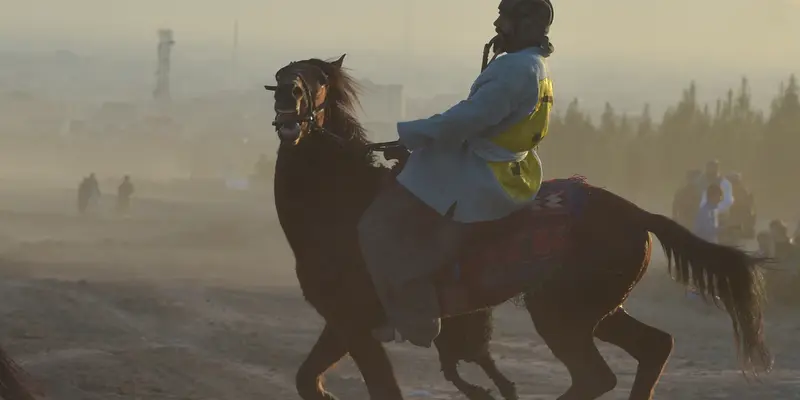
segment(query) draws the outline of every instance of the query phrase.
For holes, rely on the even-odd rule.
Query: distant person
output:
[[[793,236],[793,243],[798,246],[800,246],[800,222],[799,220],[794,231]]]
[[[733,189],[730,181],[721,175],[719,163],[717,160],[707,162],[705,171],[701,176],[698,184],[703,192],[703,194],[700,200],[699,206],[702,207],[706,204],[707,200],[706,196],[708,191],[706,190],[712,185],[717,185],[722,191],[722,198],[717,207],[717,210],[719,214],[728,212],[734,201]]]
[[[694,233],[698,236],[707,241],[714,243],[719,243],[719,205],[723,200],[723,192],[720,186],[715,184],[710,184],[704,193],[705,201],[696,214],[694,225]]]
[[[775,245],[772,236],[769,232],[763,231],[756,236],[758,247],[758,255],[762,257],[773,258],[775,257]]]
[[[80,214],[84,214],[88,206],[89,200],[89,189],[90,185],[88,177],[84,177],[79,184],[78,188],[77,209]]]
[[[89,176],[84,178],[79,185],[78,190],[78,211],[80,214],[84,214],[91,208],[95,208],[99,202],[99,199],[101,195],[98,182],[93,172]]]
[[[782,220],[777,219],[770,221],[769,230],[773,240],[775,249],[775,259],[776,257],[780,262],[790,256],[793,252],[795,245],[788,233],[788,228]]]
[[[701,192],[697,185],[702,173],[700,170],[692,170],[687,172],[684,184],[678,190],[674,196],[672,210],[672,219],[688,229],[692,229],[700,201],[702,197]]]
[[[98,207],[101,196],[102,195],[100,190],[99,183],[95,175],[95,173],[91,173],[88,179],[88,196],[89,194],[88,202],[90,207],[94,209]]]
[[[116,206],[117,213],[125,215],[129,213],[130,208],[131,198],[135,190],[135,189],[130,179],[130,176],[126,175],[123,180],[123,182],[119,185],[117,193],[117,208]]]
[[[753,193],[745,186],[740,173],[731,173],[726,177],[731,184],[733,197],[735,200],[729,210],[728,215],[728,225],[737,229],[739,239],[751,239],[755,237],[756,215],[756,208]]]

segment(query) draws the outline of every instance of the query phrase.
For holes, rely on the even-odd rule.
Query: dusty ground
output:
[[[135,215],[123,220],[107,213],[83,218],[74,215],[74,193],[66,190],[0,187],[0,317],[0,343],[28,370],[49,398],[65,400],[118,399],[294,399],[293,375],[321,328],[320,319],[301,299],[294,282],[292,261],[274,217],[272,202],[268,195],[183,196],[152,193],[134,203]],[[663,272],[654,268],[627,305],[637,317],[676,335],[677,348],[657,392],[657,399],[800,399],[800,351],[796,350],[800,318],[784,309],[770,309],[768,332],[770,343],[777,356],[776,370],[760,384],[747,384],[737,370],[729,322],[722,313],[683,298],[681,289],[667,280]],[[508,305],[498,310],[494,350],[501,369],[517,382],[522,399],[553,399],[569,385],[568,374],[535,334],[525,313]],[[462,397],[439,375],[435,351],[392,345],[391,350],[399,380],[411,398],[457,399]],[[363,384],[351,361],[343,362],[327,375],[329,388],[344,399],[367,399]],[[603,399],[626,399],[636,364],[620,350],[603,345],[601,349],[620,377],[619,387]],[[462,367],[470,380],[487,383],[481,372],[471,367]],[[110,208],[113,199],[104,199],[103,207]],[[205,202],[185,200],[192,197],[209,199]]]

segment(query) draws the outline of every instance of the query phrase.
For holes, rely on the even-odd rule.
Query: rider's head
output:
[[[494,24],[497,35],[493,40],[495,53],[510,52],[515,52],[530,47],[537,47],[550,48],[548,36],[549,28],[553,21],[553,8],[550,0],[501,0],[499,7],[499,14]]]

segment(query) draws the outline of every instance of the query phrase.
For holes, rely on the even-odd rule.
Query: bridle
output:
[[[290,111],[295,114],[295,119],[289,120],[277,121],[278,114],[272,123],[278,136],[282,140],[279,133],[280,129],[289,124],[295,124],[300,130],[304,122],[308,127],[309,133],[316,132],[324,136],[333,140],[342,147],[349,143],[355,138],[355,134],[348,138],[337,135],[318,123],[318,115],[327,109],[328,103],[327,95],[320,104],[316,104],[317,93],[314,93],[304,76],[300,71],[295,71],[291,74],[301,83],[299,88],[302,92],[305,109],[302,113],[297,113],[296,109]],[[276,77],[281,76],[282,71],[301,63],[317,70],[322,78],[322,82],[321,86],[329,86],[329,75],[320,67],[309,62],[295,61],[280,70],[276,73]],[[391,141],[389,142],[380,142],[367,144],[367,152],[382,151],[397,148],[403,146],[397,141]],[[294,90],[297,86],[294,82],[281,84],[279,80],[278,85],[265,85],[264,88],[269,91],[277,92],[279,88],[291,86],[290,90]]]
[[[316,104],[317,93],[314,93],[302,73],[298,72],[293,73],[294,78],[300,82],[299,88],[294,79],[291,83],[278,83],[278,85],[265,85],[265,90],[276,92],[281,88],[286,88],[292,91],[297,87],[301,90],[305,109],[300,113],[294,110],[283,112],[279,109],[275,119],[272,123],[280,139],[279,131],[287,125],[294,124],[298,129],[302,129],[303,122],[308,126],[309,132],[318,132],[342,144],[348,140],[332,133],[318,122],[319,114],[326,110],[328,103],[327,95],[320,104]],[[310,63],[303,63],[314,68],[320,73],[323,81],[322,86],[328,86],[328,75],[320,68]],[[287,114],[291,113],[295,115],[294,119],[288,120],[277,121],[277,117],[281,113]],[[301,62],[291,62],[289,65],[279,70],[276,76],[281,76],[283,71]]]

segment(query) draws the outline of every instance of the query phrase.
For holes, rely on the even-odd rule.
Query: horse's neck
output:
[[[322,243],[334,241],[341,244],[334,247],[342,250],[351,248],[347,244],[354,240],[358,219],[376,193],[381,173],[365,160],[359,162],[353,158],[349,159],[338,150],[311,154],[300,154],[294,151],[279,152],[276,169],[274,195],[278,218],[287,240],[296,257],[305,257]]]
[[[307,149],[295,149],[279,151],[276,170],[275,185],[276,204],[279,202],[279,197],[286,201],[277,206],[297,207],[302,203],[305,207],[316,206],[313,210],[303,210],[312,213],[326,213],[337,212],[330,207],[340,207],[340,213],[361,206],[373,196],[380,178],[380,172],[366,160],[362,160],[352,154],[344,153],[342,149],[335,148],[330,149],[311,147]]]

